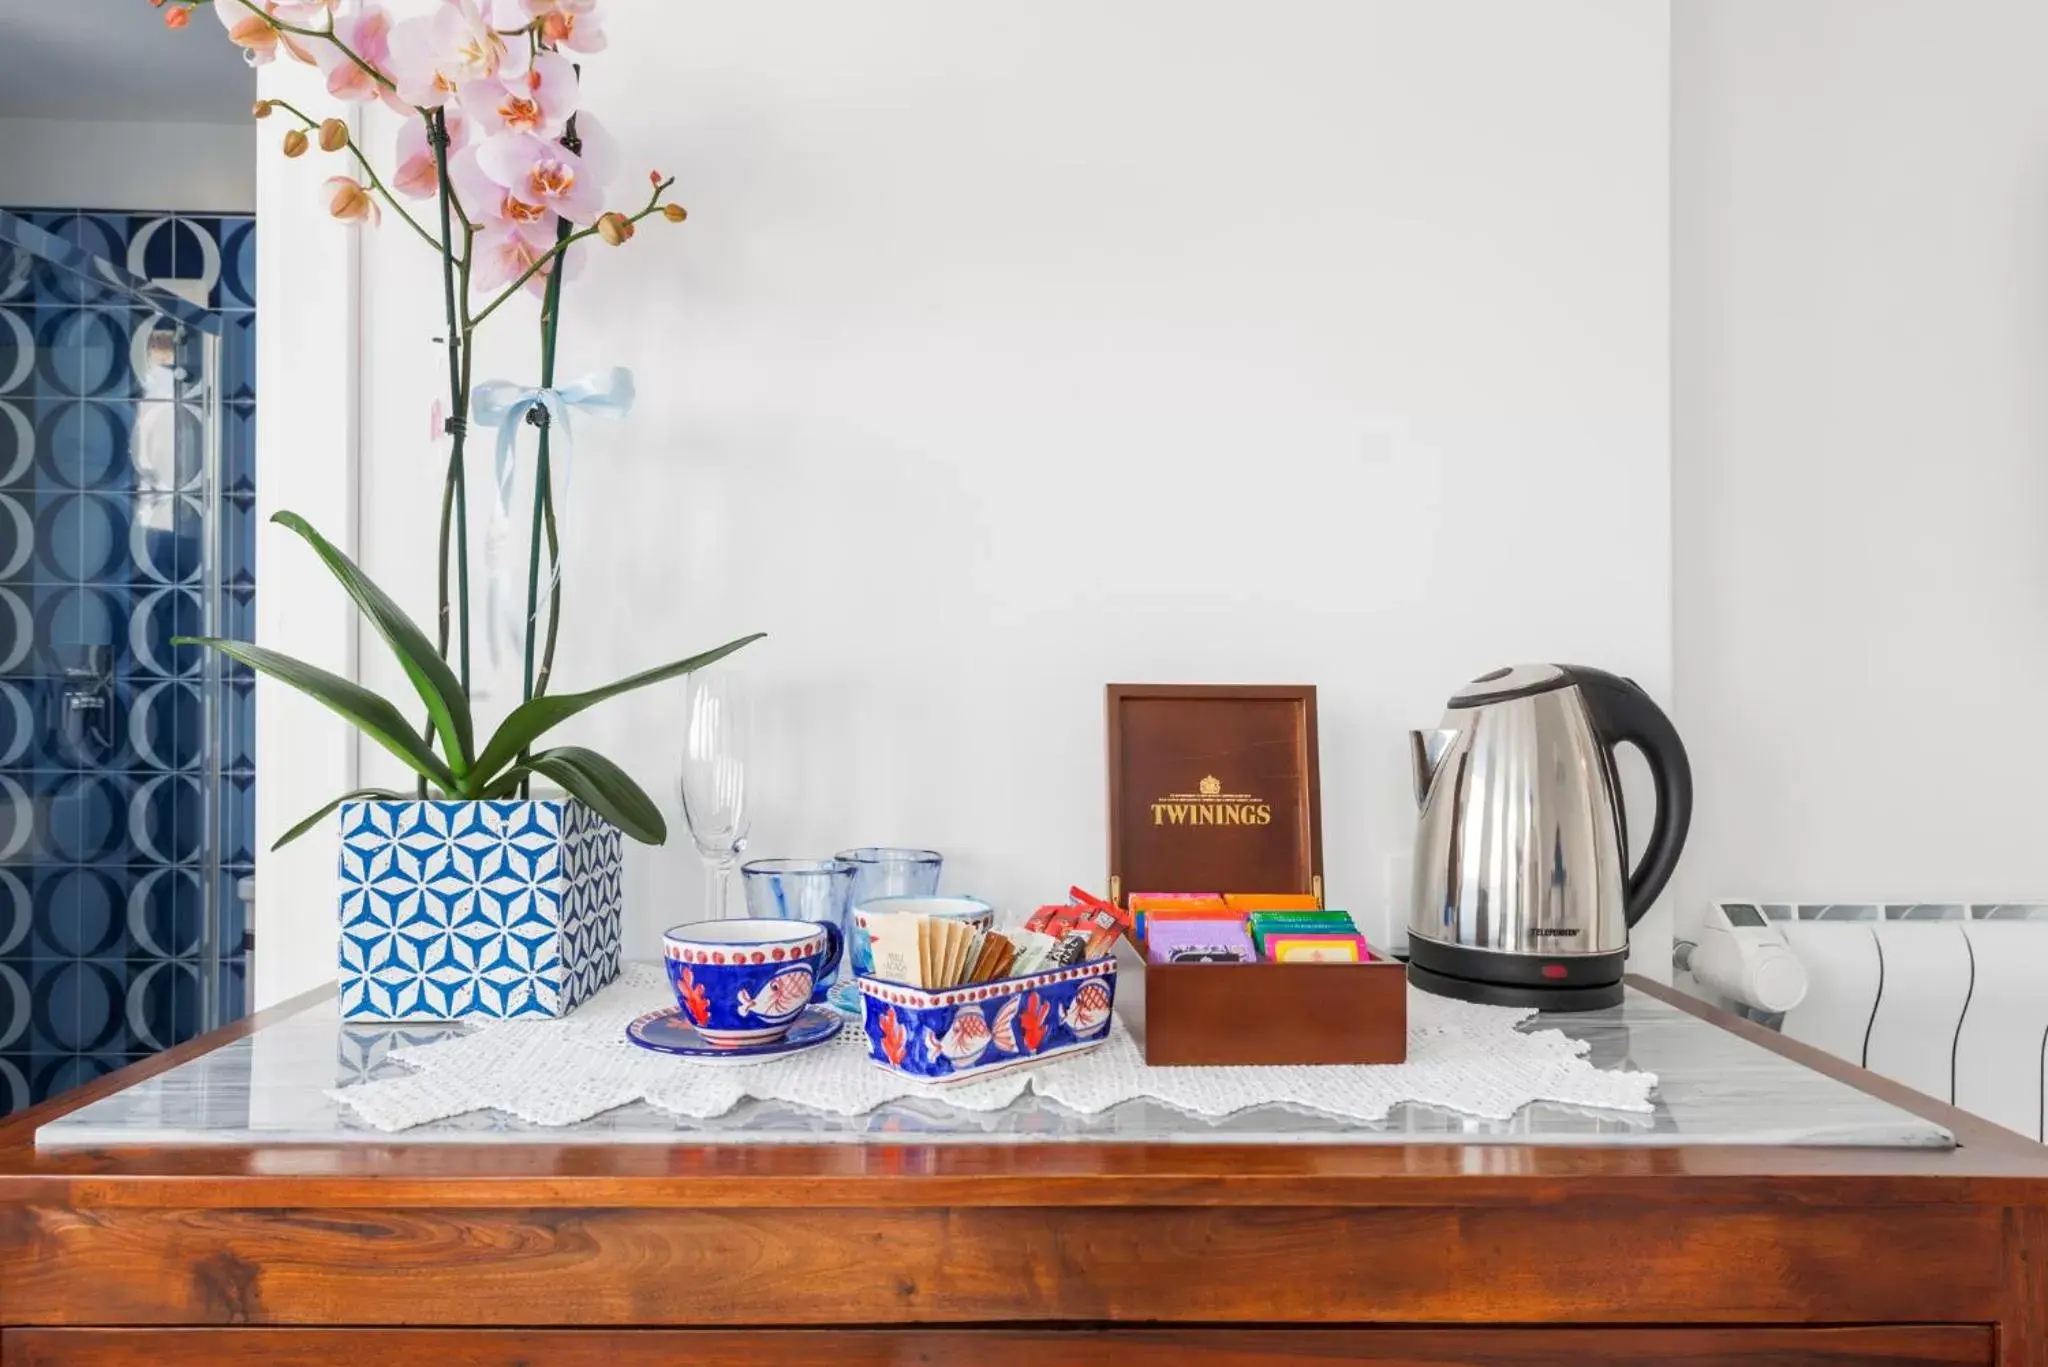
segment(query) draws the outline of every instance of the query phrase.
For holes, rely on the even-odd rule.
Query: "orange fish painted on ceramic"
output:
[[[978,1007],[968,1006],[958,1011],[945,1035],[937,1036],[928,1028],[923,1034],[929,1059],[935,1063],[942,1056],[950,1060],[956,1069],[968,1068],[985,1052],[992,1039],[989,1025]]]
[[[1089,981],[1078,990],[1072,1002],[1061,1014],[1061,1020],[1076,1038],[1085,1038],[1094,1034],[1105,1026],[1111,1014],[1110,996],[1107,987],[1100,981]]]
[[[774,1021],[793,1014],[810,1001],[815,980],[809,967],[797,967],[778,974],[765,985],[758,994],[751,995],[742,989],[737,995],[738,1013]]]

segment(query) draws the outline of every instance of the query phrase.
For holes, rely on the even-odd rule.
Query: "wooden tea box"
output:
[[[1306,894],[1323,905],[1322,848],[1314,686],[1110,685],[1106,688],[1110,898],[1123,906],[1131,893],[1225,893]],[[1147,1061],[1155,1065],[1226,1065],[1388,1063],[1405,1061],[1407,992],[1404,965],[1389,958],[1370,963],[1144,964],[1144,1044]]]

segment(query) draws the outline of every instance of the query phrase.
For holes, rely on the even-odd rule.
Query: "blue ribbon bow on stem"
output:
[[[631,372],[615,367],[554,388],[524,388],[503,380],[478,383],[472,394],[472,419],[478,426],[498,429],[495,447],[495,510],[486,541],[486,636],[494,666],[518,655],[534,619],[521,608],[522,586],[517,576],[513,542],[513,496],[516,473],[516,448],[520,424],[534,411],[542,411],[555,438],[550,452],[556,507],[563,505],[570,480],[573,446],[572,414],[579,412],[620,418],[630,411],[635,395]],[[546,596],[551,600],[560,580],[562,553],[555,556]]]

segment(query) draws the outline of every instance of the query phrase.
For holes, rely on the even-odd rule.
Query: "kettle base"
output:
[[[1579,1012],[1620,1005],[1625,997],[1621,981],[1592,985],[1540,986],[1471,980],[1433,971],[1411,961],[1407,968],[1408,981],[1415,987],[1439,996],[1481,1004],[1531,1008],[1555,1012]]]

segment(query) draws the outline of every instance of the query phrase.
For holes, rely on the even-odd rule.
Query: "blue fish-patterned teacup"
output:
[[[838,963],[844,939],[839,927],[829,923],[769,919],[705,920],[672,927],[664,933],[664,965],[681,1012],[714,1047],[733,1048],[772,1043],[782,1038],[812,999],[816,982],[827,967]]]

